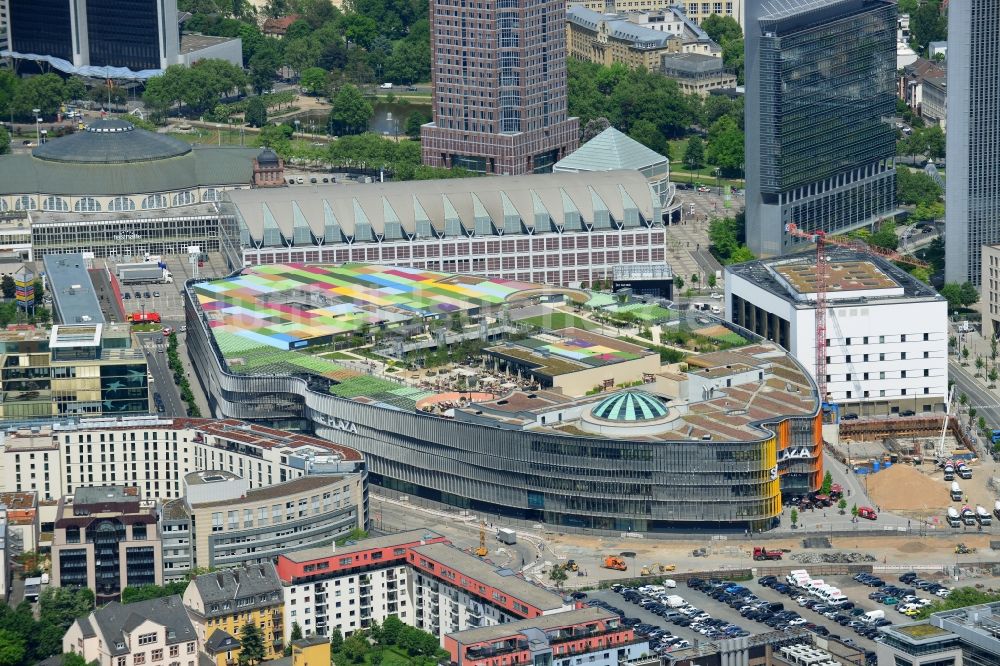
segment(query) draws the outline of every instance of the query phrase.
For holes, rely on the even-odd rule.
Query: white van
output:
[[[810,580],[809,575],[807,570],[792,570],[786,577],[786,583],[792,585],[800,585],[800,581],[806,581]],[[998,507],[998,511],[1000,511],[1000,507]],[[999,501],[997,505],[1000,505]]]
[[[805,589],[809,592],[815,595],[826,583],[821,579],[812,579],[805,585]]]

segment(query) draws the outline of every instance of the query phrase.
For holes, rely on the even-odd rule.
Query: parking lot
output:
[[[662,653],[683,647],[682,638],[695,647],[704,641],[799,627],[865,651],[869,661],[873,660],[879,626],[912,621],[898,609],[905,603],[915,612],[919,606],[938,600],[935,590],[948,591],[937,580],[908,573],[902,578],[867,574],[827,576],[820,580],[808,576],[798,579],[798,585],[790,585],[786,579],[763,578],[743,583],[694,580],[673,589],[644,592],[631,588],[590,592],[589,603],[602,603],[619,610],[626,623],[636,627],[637,633],[650,637],[651,647]],[[824,591],[834,590],[826,593],[834,601],[824,601]],[[684,598],[680,605],[676,597]]]

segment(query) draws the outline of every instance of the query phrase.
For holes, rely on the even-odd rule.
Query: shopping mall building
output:
[[[517,376],[533,373],[534,389],[496,390],[493,395],[435,396],[387,379],[362,374],[307,351],[313,339],[328,345],[324,327],[336,328],[363,310],[362,299],[379,302],[378,315],[387,327],[405,323],[391,319],[396,308],[410,321],[415,301],[398,300],[417,283],[425,312],[456,312],[461,306],[452,295],[465,293],[480,315],[553,297],[544,287],[394,268],[286,265],[260,267],[226,280],[189,284],[186,293],[187,342],[194,366],[216,415],[264,423],[284,429],[308,431],[363,452],[373,482],[402,493],[468,509],[557,525],[625,531],[770,529],[779,522],[783,497],[817,489],[823,473],[820,405],[816,385],[799,363],[778,347],[732,325],[702,316],[690,325],[725,330],[750,341],[745,346],[688,357],[686,370],[657,362],[647,368],[642,348],[596,333],[567,328],[546,331],[540,336],[486,348],[482,362]],[[587,391],[595,367],[621,385]],[[446,398],[459,403],[452,410],[435,409],[435,401]],[[486,294],[505,295],[486,305]]]

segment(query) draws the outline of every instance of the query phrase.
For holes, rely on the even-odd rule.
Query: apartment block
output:
[[[560,596],[527,581],[508,570],[502,570],[454,547],[442,536],[425,530],[413,531],[363,541],[346,548],[303,551],[278,556],[277,571],[284,585],[288,636],[292,622],[298,623],[306,634],[328,635],[335,627],[348,634],[394,614],[407,624],[438,636],[475,627],[501,624],[521,619],[569,610],[573,607]]]
[[[52,585],[59,587],[86,587],[95,591],[98,603],[119,599],[123,588],[163,583],[156,501],[142,500],[137,488],[118,486],[96,486],[77,489],[73,496],[61,499],[58,506],[52,546]]]
[[[188,611],[200,641],[205,645],[232,646],[231,639],[239,639],[243,626],[250,623],[259,627],[262,634],[266,660],[277,658],[283,653],[284,635],[284,604],[281,584],[273,564],[269,562],[199,575],[189,583],[183,596],[183,602]]]

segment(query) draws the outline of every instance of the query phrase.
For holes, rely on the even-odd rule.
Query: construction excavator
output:
[[[621,571],[627,571],[627,565],[622,557],[615,555],[610,555],[603,558],[601,566],[603,568]]]
[[[480,557],[486,557],[489,552],[486,546],[486,525],[484,521],[481,521],[479,535],[479,547],[475,550],[475,554]]]

